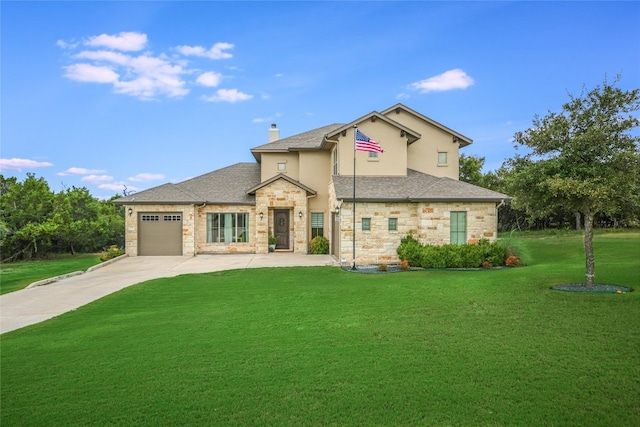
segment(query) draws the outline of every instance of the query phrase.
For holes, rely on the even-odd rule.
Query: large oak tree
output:
[[[526,148],[527,154],[517,156],[508,162],[511,170],[509,186],[510,195],[514,196],[514,205],[525,209],[533,218],[540,218],[559,208],[581,213],[584,218],[584,242],[586,262],[586,286],[595,285],[595,260],[593,248],[593,220],[596,213],[614,214],[630,207],[636,209],[640,204],[640,158],[639,149],[640,137],[632,131],[639,126],[640,120],[632,114],[640,109],[640,89],[623,90],[615,86],[621,80],[619,75],[611,85],[606,81],[588,92],[585,88],[579,96],[569,95],[569,101],[563,105],[560,112],[550,112],[544,117],[534,116],[532,128],[515,134],[514,139],[517,148]]]

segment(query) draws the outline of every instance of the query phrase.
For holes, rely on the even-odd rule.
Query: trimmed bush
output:
[[[474,268],[498,266],[504,266],[508,256],[512,255],[504,244],[483,239],[476,244],[455,245],[449,244],[440,246],[428,245],[422,245],[411,233],[401,239],[401,243],[397,250],[400,259],[407,262],[408,266],[436,269],[449,268]]]
[[[327,238],[322,236],[317,236],[311,240],[310,245],[310,253],[315,254],[329,254],[329,242]]]

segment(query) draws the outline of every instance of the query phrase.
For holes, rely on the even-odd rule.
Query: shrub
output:
[[[482,267],[485,268],[492,268],[493,266],[493,264],[488,261],[486,261],[486,260],[482,262]]]
[[[483,246],[472,244],[468,244],[466,245],[461,245],[456,249],[459,254],[460,258],[460,263],[458,268],[476,268],[480,267],[485,259]]]
[[[100,260],[104,262],[105,261],[118,257],[124,254],[125,253],[124,249],[119,248],[117,245],[111,245],[110,247],[105,249],[102,253],[100,257]]]
[[[400,263],[399,268],[404,271],[409,269],[409,264],[407,260],[402,260]]]
[[[521,265],[521,261],[520,260],[517,256],[511,255],[506,259],[505,265],[510,267],[519,266]]]
[[[310,253],[315,254],[329,254],[329,242],[327,238],[322,236],[317,236],[311,240],[310,245]]]
[[[378,271],[382,272],[386,272],[388,270],[388,266],[385,264],[382,264],[378,265]]]
[[[423,245],[419,241],[414,238],[412,233],[410,233],[402,238],[399,246],[396,251],[398,255],[401,260],[406,260],[410,266],[421,266],[422,262],[422,257]]]
[[[422,253],[420,259],[420,266],[424,268],[446,268],[446,254],[443,248],[438,246],[427,245],[423,247]]]

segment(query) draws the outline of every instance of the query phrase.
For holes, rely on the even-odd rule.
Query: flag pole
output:
[[[353,216],[352,244],[353,249],[352,258],[352,270],[356,270],[356,245],[355,241],[356,225],[356,217],[355,213],[356,201],[356,139],[357,125],[354,125],[354,139],[353,143],[354,153],[353,176],[353,206],[352,210]]]

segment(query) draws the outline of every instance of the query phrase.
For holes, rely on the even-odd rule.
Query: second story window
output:
[[[283,173],[286,172],[286,162],[282,161],[279,161],[277,165],[277,169],[279,173]]]
[[[445,166],[448,164],[447,153],[448,152],[438,152],[438,166]]]
[[[338,152],[337,147],[333,152],[333,175],[338,175]]]
[[[377,160],[378,158],[378,153],[376,152],[369,152],[368,155],[368,159],[371,160]]]
[[[362,229],[363,231],[367,231],[371,230],[371,218],[362,218]]]

